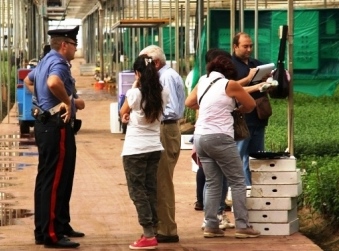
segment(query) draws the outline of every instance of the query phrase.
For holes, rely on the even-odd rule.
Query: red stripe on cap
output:
[[[51,195],[50,208],[49,232],[49,235],[53,242],[57,242],[58,240],[55,231],[54,225],[55,215],[55,211],[57,195],[57,191],[60,183],[60,179],[63,168],[63,164],[65,159],[65,144],[66,132],[65,128],[61,128],[60,131],[59,152],[59,157],[58,162],[56,168],[53,184]]]

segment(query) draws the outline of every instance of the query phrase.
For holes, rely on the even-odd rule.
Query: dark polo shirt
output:
[[[232,60],[237,70],[237,79],[235,80],[239,80],[244,78],[248,76],[250,69],[250,68],[254,68],[258,66],[264,64],[261,62],[253,58],[249,58],[248,65],[246,64],[237,57],[236,57],[234,53],[233,52],[232,59]],[[262,120],[258,118],[256,109],[255,109],[250,113],[246,113],[245,116],[246,121],[248,126],[267,126],[268,122],[268,119]],[[254,99],[261,97],[266,95],[266,92],[261,93],[260,91],[257,91],[250,94]],[[258,82],[253,83],[252,81],[248,86],[254,85],[258,83]]]

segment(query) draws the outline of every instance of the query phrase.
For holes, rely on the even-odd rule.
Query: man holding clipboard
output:
[[[270,74],[274,67],[274,64],[265,65],[264,67],[259,67],[265,64],[251,57],[253,50],[253,44],[249,35],[240,31],[233,39],[233,51],[232,60],[235,65],[238,72],[238,76],[236,80],[240,80],[240,83],[244,86],[251,86],[257,84],[258,82],[262,82],[262,79],[266,80]],[[243,167],[247,187],[251,185],[251,175],[249,167],[249,154],[260,151],[264,151],[264,146],[265,128],[268,124],[268,118],[264,119],[259,119],[256,108],[250,113],[245,114],[246,123],[250,132],[250,137],[244,140],[237,142],[238,149],[243,163]],[[257,99],[267,95],[267,93],[265,92],[256,91],[249,94],[255,99]],[[248,82],[248,78],[245,78],[249,75],[250,71],[257,71],[253,79]],[[271,67],[271,70],[267,70]]]

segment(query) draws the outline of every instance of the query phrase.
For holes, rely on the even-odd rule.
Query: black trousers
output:
[[[36,144],[37,144],[39,156],[38,171],[36,178],[34,195],[35,217],[35,228],[34,232],[36,240],[44,240],[45,243],[53,243],[64,237],[63,233],[68,230],[70,219],[69,203],[71,197],[75,167],[76,153],[76,148],[74,132],[70,124],[66,124],[61,127],[55,121],[50,121],[44,124],[36,120],[34,128]]]
[[[206,180],[204,172],[202,167],[199,167],[196,174],[196,193],[197,201],[201,203],[203,205],[204,200],[203,197],[204,192],[205,180]]]

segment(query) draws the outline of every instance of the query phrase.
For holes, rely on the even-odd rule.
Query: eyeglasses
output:
[[[76,43],[69,41],[63,41],[66,43],[74,45],[76,47],[77,47],[77,43]]]

